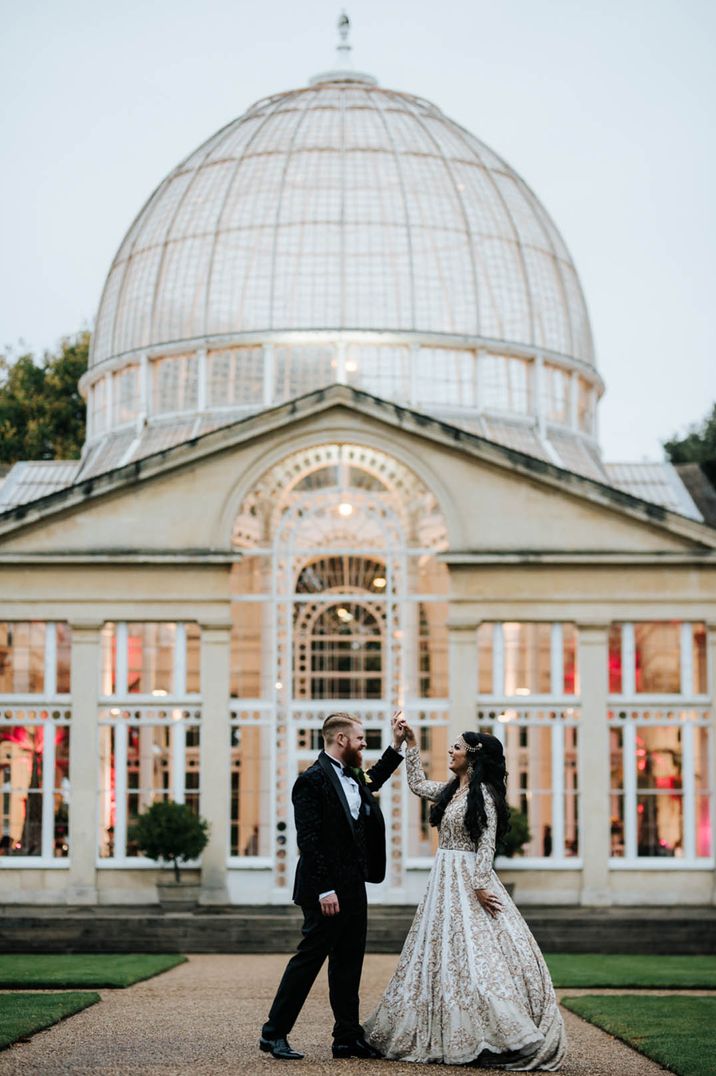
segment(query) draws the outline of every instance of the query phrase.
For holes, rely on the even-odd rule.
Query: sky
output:
[[[347,0],[356,67],[374,74],[382,85],[426,97],[504,157],[526,180],[552,215],[572,252],[587,297],[606,394],[599,405],[599,433],[606,460],[662,459],[661,441],[703,419],[716,398],[716,2],[712,0],[386,0]],[[91,327],[105,276],[125,231],[150,193],[180,159],[262,96],[303,85],[311,75],[333,65],[339,3],[316,0],[258,2],[215,0],[0,0],[0,145],[5,155],[0,174],[0,345],[42,351],[83,327]]]

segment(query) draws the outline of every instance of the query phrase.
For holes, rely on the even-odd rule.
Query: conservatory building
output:
[[[287,903],[297,854],[291,807],[292,781],[317,756],[322,722],[332,710],[352,710],[365,724],[369,763],[389,744],[391,712],[400,707],[415,727],[430,776],[447,775],[447,748],[459,731],[478,728],[500,737],[507,755],[510,803],[528,820],[523,847],[496,865],[522,904],[709,904],[714,902],[714,680],[716,673],[716,529],[671,464],[608,464],[598,446],[597,411],[605,387],[597,369],[587,309],[574,263],[552,219],[524,181],[495,153],[426,100],[383,88],[369,76],[341,67],[258,103],[191,153],[156,189],[129,228],[104,283],[83,390],[87,400],[87,438],[81,460],[17,463],[0,484],[0,888],[7,903],[148,904],[156,902],[160,866],[139,854],[132,823],[162,797],[188,804],[210,822],[210,843],[190,871],[201,880],[203,904]],[[436,841],[423,803],[409,794],[401,770],[380,793],[388,830],[388,873],[372,900],[406,905],[422,894]]]

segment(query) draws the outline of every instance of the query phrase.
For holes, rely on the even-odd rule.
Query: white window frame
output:
[[[709,774],[714,775],[715,747],[711,730],[709,684],[706,694],[694,694],[693,689],[693,666],[692,635],[694,622],[685,621],[680,624],[680,693],[637,693],[635,684],[636,662],[634,622],[618,622],[621,629],[621,650],[622,692],[608,695],[608,711],[618,716],[609,727],[622,729],[622,746],[625,854],[621,857],[609,857],[609,868],[615,870],[712,870],[716,864],[713,845],[716,838],[716,819],[713,782],[709,788],[712,854],[708,857],[698,857],[695,852],[695,814],[696,796],[694,762],[694,727],[706,727],[708,738]],[[683,733],[682,787],[683,803],[684,857],[637,856],[637,825],[636,733],[638,728],[674,727],[679,724]],[[691,717],[677,719],[674,710]],[[661,720],[656,716],[661,712],[664,716]]]
[[[505,668],[504,622],[492,622],[492,692],[476,694],[477,724],[490,726],[493,734],[504,744],[505,714],[510,713],[509,724],[524,728],[549,726],[551,731],[552,854],[548,856],[496,856],[495,865],[498,870],[580,870],[583,865],[582,851],[578,856],[566,856],[564,851],[565,833],[564,766],[565,749],[563,731],[566,726],[579,729],[581,709],[580,695],[565,695],[563,688],[563,627],[564,621],[550,623],[550,688],[559,687],[548,694],[508,695],[504,692]],[[578,810],[578,847],[583,850],[582,816]],[[578,773],[577,804],[581,796],[583,777]],[[553,711],[561,714],[559,719],[546,719],[545,714]],[[521,623],[545,623],[545,621],[510,620]],[[486,711],[494,713],[495,717],[479,716]],[[475,659],[477,665],[477,641],[475,642]]]

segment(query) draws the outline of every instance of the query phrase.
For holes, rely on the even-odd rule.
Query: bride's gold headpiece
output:
[[[473,755],[482,750],[483,745],[481,741],[472,746],[468,744],[463,735],[461,734],[457,741],[457,745],[468,754]]]

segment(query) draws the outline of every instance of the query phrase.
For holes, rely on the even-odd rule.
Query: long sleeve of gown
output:
[[[476,889],[487,888],[490,884],[495,853],[497,814],[493,799],[488,790],[482,785],[487,820],[487,824],[480,836],[476,851],[476,858],[474,872],[474,884]]]
[[[419,748],[416,746],[408,748],[406,752],[406,769],[408,785],[411,791],[422,798],[433,800],[437,800],[446,783],[428,780],[424,772],[421,762]]]

